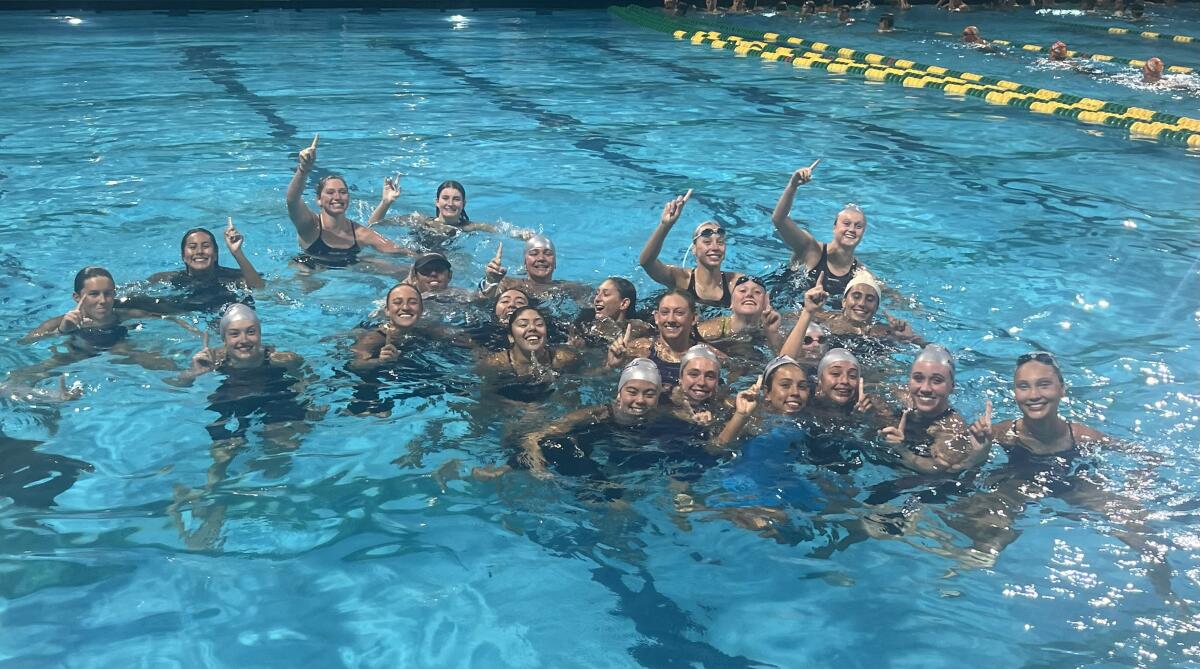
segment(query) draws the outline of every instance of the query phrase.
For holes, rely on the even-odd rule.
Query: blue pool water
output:
[[[590,377],[569,388],[562,403],[518,416],[469,392],[400,399],[390,418],[349,416],[348,334],[393,280],[368,273],[329,272],[325,285],[308,293],[287,264],[297,245],[282,202],[296,152],[321,132],[319,165],[346,174],[364,221],[387,175],[402,171],[404,193],[393,211],[429,210],[435,185],[451,177],[467,184],[471,217],[551,232],[559,248],[559,276],[594,285],[610,273],[630,276],[645,293],[652,284],[634,262],[667,197],[695,188],[680,228],[716,216],[733,234],[726,267],[766,273],[786,259],[768,216],[792,169],[823,159],[793,210],[823,239],[842,202],[859,202],[871,220],[860,255],[910,302],[884,305],[960,355],[956,406],[974,416],[990,397],[1000,418],[1016,413],[1007,386],[1014,356],[1035,347],[1059,353],[1072,391],[1067,413],[1162,456],[1149,477],[1128,475],[1138,464],[1119,454],[1101,459],[1110,489],[1124,489],[1148,511],[1153,538],[1167,547],[1175,595],[1200,600],[1200,531],[1195,526],[1200,356],[1198,153],[1126,136],[1126,132],[695,47],[594,12],[268,12],[167,15],[159,13],[5,14],[0,61],[11,80],[0,115],[0,262],[4,268],[0,370],[44,361],[53,343],[16,344],[37,323],[71,308],[69,281],[83,264],[105,264],[123,284],[177,266],[181,231],[234,217],[269,288],[258,297],[267,342],[304,355],[313,371],[304,396],[326,411],[293,452],[271,444],[255,431],[229,464],[225,480],[195,502],[173,505],[177,492],[203,488],[212,465],[208,379],[187,390],[164,384],[165,373],[101,356],[68,367],[87,394],[63,405],[5,399],[0,414],[4,438],[41,442],[36,451],[91,464],[52,506],[0,503],[0,664],[7,666],[902,666],[1195,666],[1200,622],[1188,608],[1165,602],[1138,554],[1113,537],[1106,517],[1050,497],[1015,521],[1021,535],[990,568],[966,569],[937,551],[951,533],[932,504],[905,536],[870,539],[816,556],[829,537],[779,544],[707,513],[676,515],[663,476],[643,474],[627,506],[607,508],[580,501],[568,483],[512,475],[490,483],[470,479],[470,467],[504,462],[513,433],[610,394],[612,378]],[[1169,64],[1200,65],[1200,48],[1113,37],[1031,17],[978,12],[961,19],[920,7],[896,20],[913,32],[873,38],[873,11],[855,28],[746,18],[746,24],[1151,109],[1200,117],[1197,87],[1147,91],[1123,79],[1050,69],[1028,53],[991,58],[928,34],[976,23],[985,35],[1044,44],[1063,36],[1072,48],[1135,58],[1158,52]],[[155,322],[135,334],[139,345],[184,365],[200,341],[169,324]],[[497,239],[477,234],[455,245],[456,284],[473,284]],[[1147,24],[1163,32],[1200,35],[1200,8],[1182,7]],[[895,475],[870,464],[837,485],[864,487]],[[663,258],[682,257],[687,235],[675,231]],[[509,266],[520,264],[515,241],[504,248]]]

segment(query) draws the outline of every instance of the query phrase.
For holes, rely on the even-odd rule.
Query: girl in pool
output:
[[[697,318],[695,302],[690,294],[674,290],[660,297],[654,316],[657,331],[653,336],[638,338],[632,337],[632,325],[627,326],[626,333],[611,344],[608,351],[608,367],[619,367],[631,358],[647,358],[658,366],[662,384],[668,393],[679,382],[679,366],[683,356],[689,349],[702,341],[695,329]],[[720,357],[726,356],[718,351]]]
[[[116,288],[112,274],[102,267],[90,266],[82,269],[75,276],[73,298],[76,303],[75,308],[61,316],[49,319],[22,339],[22,344],[57,335],[67,335],[67,346],[76,354],[93,355],[104,349],[122,353],[132,353],[125,341],[129,331],[122,321],[143,318],[160,318],[160,316],[146,311],[115,306]],[[150,369],[167,369],[170,365],[168,360],[142,354],[137,362]],[[192,332],[197,331],[175,319],[169,319]]]
[[[848,282],[843,293],[842,310],[828,318],[824,323],[833,335],[851,335],[881,339],[889,339],[923,345],[923,341],[912,329],[906,321],[894,318],[885,313],[887,325],[875,322],[875,317],[879,309],[881,297],[881,287],[873,275],[864,270],[859,270]]]
[[[554,381],[562,371],[576,370],[582,365],[582,359],[577,352],[566,347],[550,347],[547,342],[547,319],[537,307],[526,306],[515,309],[510,315],[507,325],[509,348],[504,351],[485,354],[480,363],[485,371],[502,374],[506,383],[504,388],[537,389],[535,396],[523,391],[517,396],[501,388],[501,393],[513,399],[529,399],[551,389]]]
[[[394,363],[399,359],[403,343],[415,336],[416,328],[424,311],[423,299],[419,290],[408,283],[399,283],[391,288],[385,297],[384,314],[386,321],[377,328],[366,332],[359,336],[351,349],[354,354],[354,359],[350,364],[350,368],[360,370],[373,368]]]
[[[818,275],[824,273],[825,289],[834,298],[830,302],[830,307],[836,309],[841,308],[841,298],[850,279],[859,270],[866,269],[854,255],[865,234],[867,224],[865,215],[857,205],[848,204],[838,214],[834,222],[832,240],[827,244],[820,243],[807,231],[800,228],[789,216],[798,187],[811,181],[813,171],[819,163],[819,158],[808,167],[796,170],[791,177],[773,212],[772,221],[780,237],[791,249],[793,254],[784,277],[787,282],[790,274],[802,270],[806,277],[806,284],[810,286],[814,284]]]
[[[1022,416],[1014,420],[1007,420],[994,425],[992,429],[996,441],[1009,452],[1009,464],[1041,462],[1052,462],[1060,465],[1060,469],[1069,469],[1070,463],[1090,447],[1111,444],[1111,439],[1095,429],[1065,420],[1058,413],[1060,403],[1066,394],[1065,383],[1057,361],[1051,353],[1035,352],[1018,356],[1013,382],[1014,398]]]
[[[181,297],[169,299],[164,306],[187,310],[196,309],[213,309],[221,305],[238,300],[237,288],[256,290],[264,288],[265,282],[243,251],[244,236],[234,226],[231,216],[224,231],[225,244],[238,265],[238,269],[227,268],[219,265],[219,251],[216,238],[208,229],[194,228],[185,232],[180,245],[181,256],[185,269],[154,274],[147,280],[151,283],[165,283],[185,293]]]
[[[583,309],[575,323],[576,330],[586,342],[607,346],[622,335],[628,325],[634,325],[630,335],[634,338],[649,336],[653,329],[650,325],[639,319],[636,312],[637,294],[636,288],[629,280],[622,277],[612,276],[604,280],[597,289],[590,306]]]
[[[204,334],[204,346],[192,358],[191,367],[179,378],[187,384],[197,377],[212,371],[219,371],[227,374],[239,371],[275,367],[293,371],[303,363],[303,359],[295,353],[277,351],[271,346],[262,344],[260,319],[253,308],[242,303],[234,303],[227,306],[220,320],[219,329],[223,347],[214,349],[208,347],[207,333]]]
[[[715,350],[705,344],[698,344],[689,349],[682,357],[679,369],[679,383],[670,395],[670,401],[678,418],[703,426],[710,425],[716,420],[718,415],[725,412],[725,403],[718,393],[720,383],[721,361]]]
[[[324,176],[319,180],[316,188],[318,211],[314,212],[303,202],[303,190],[317,157],[318,134],[310,146],[300,151],[298,168],[288,186],[286,200],[289,216],[296,229],[302,253],[296,260],[307,267],[345,267],[356,263],[363,245],[384,253],[415,256],[414,252],[351,220],[346,215],[351,200],[345,178],[334,174]]]
[[[899,447],[901,464],[921,474],[956,474],[975,467],[986,460],[992,435],[990,400],[983,417],[970,424],[949,404],[955,381],[955,367],[953,358],[945,348],[931,343],[914,359],[907,385],[906,409],[902,414],[898,425],[885,427],[880,433],[888,444]]]
[[[821,359],[817,367],[816,384],[809,402],[809,411],[819,417],[842,419],[856,417],[856,422],[865,422],[881,425],[890,418],[882,402],[866,393],[859,363],[856,357],[846,349],[835,348],[828,351]]]
[[[434,214],[431,218],[418,213],[393,219],[386,219],[386,214],[401,193],[398,174],[395,178],[385,178],[380,202],[368,219],[367,226],[394,222],[414,227],[414,231],[424,246],[431,247],[441,246],[461,233],[472,232],[498,233],[496,226],[471,221],[466,211],[467,195],[464,186],[457,181],[449,180],[442,183],[437,187],[434,204]],[[521,239],[526,239],[533,234],[527,231],[514,230],[513,235]]]
[[[691,251],[696,255],[697,265],[692,271],[681,267],[662,263],[658,258],[667,235],[678,220],[693,191],[689,190],[685,194],[672,200],[665,205],[658,225],[641,252],[639,262],[653,280],[665,286],[670,290],[685,293],[691,296],[695,303],[726,308],[730,308],[734,284],[743,274],[722,271],[721,266],[726,254],[726,230],[715,221],[704,221],[693,231]]]
[[[771,305],[765,285],[761,279],[748,275],[742,275],[735,280],[733,289],[730,314],[701,322],[696,329],[704,340],[717,341],[732,338],[755,341],[764,340],[775,353],[783,346],[784,336],[780,331],[781,316]]]
[[[562,298],[578,301],[584,300],[592,292],[590,288],[577,282],[565,280],[557,280],[553,278],[557,265],[557,255],[556,248],[552,240],[544,235],[537,234],[528,238],[524,245],[523,261],[527,279],[519,279],[507,276],[508,270],[503,264],[503,242],[499,244],[495,256],[490,260],[485,269],[485,277],[479,284],[479,294],[481,298],[490,298],[500,291],[513,287],[522,288],[530,295],[539,299]]]

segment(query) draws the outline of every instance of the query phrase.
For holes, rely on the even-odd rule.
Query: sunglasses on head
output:
[[[749,275],[742,275],[735,281],[734,286],[736,287],[748,282],[753,282],[766,290],[766,286],[762,279]]]
[[[710,238],[714,236],[723,239],[727,236],[724,227],[716,227],[706,228],[700,231],[695,235],[694,239],[705,238]]]
[[[1023,365],[1029,362],[1034,361],[1059,369],[1059,364],[1053,354],[1043,351],[1037,351],[1020,355],[1017,359],[1017,366]]]

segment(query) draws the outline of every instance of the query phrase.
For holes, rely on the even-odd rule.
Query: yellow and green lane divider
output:
[[[692,44],[732,50],[739,55],[756,55],[767,60],[788,62],[795,67],[822,69],[835,73],[856,75],[868,80],[894,83],[913,88],[933,88],[949,95],[979,97],[992,104],[1023,108],[1034,112],[1067,117],[1091,124],[1100,124],[1127,129],[1131,135],[1152,137],[1164,142],[1200,148],[1200,120],[1022,85],[1011,81],[845,48],[795,37],[783,37],[775,33],[763,33],[760,39],[749,39],[714,30],[694,21],[680,21],[639,7],[609,8],[617,16],[644,27],[669,33]]]
[[[1101,54],[1093,54],[1068,50],[1067,57],[1077,58],[1102,62],[1112,62],[1136,68],[1145,66],[1146,60],[1130,59]],[[1001,39],[988,39],[988,43],[1017,48],[1027,51],[1036,52],[1049,52],[1049,47],[1041,45],[1016,43]],[[1165,69],[1170,73],[1189,74],[1194,72],[1195,68],[1180,66],[1169,66]],[[956,38],[960,37],[952,33],[938,31],[934,33],[940,37]]]

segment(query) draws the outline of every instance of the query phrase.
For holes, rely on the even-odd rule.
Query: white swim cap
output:
[[[647,381],[653,384],[657,387],[661,388],[661,376],[657,366],[653,361],[647,358],[635,358],[624,367],[621,374],[618,387],[619,390],[630,381],[635,380]]]
[[[914,365],[922,361],[935,363],[947,367],[950,371],[950,375],[953,380],[955,372],[955,362],[953,357],[949,351],[945,347],[938,344],[928,344],[914,360]]]
[[[226,331],[234,322],[243,321],[251,321],[256,324],[260,324],[260,320],[253,308],[241,303],[232,303],[226,307],[219,323],[219,331],[223,340]]]
[[[705,344],[698,344],[689,348],[680,358],[680,368],[681,374],[689,362],[695,359],[700,358],[711,360],[716,364],[719,372],[721,365],[720,360],[711,347]]]
[[[863,269],[860,269],[853,274],[844,291],[843,297],[845,297],[855,285],[866,285],[873,289],[878,297],[882,296],[880,285],[876,278],[869,272]]]
[[[720,223],[714,220],[708,220],[697,225],[693,232],[693,241],[698,237],[700,233],[705,227],[712,226],[719,230],[723,233],[724,229]]]
[[[787,365],[796,365],[803,373],[804,369],[797,360],[789,356],[778,356],[767,363],[762,374],[765,386],[770,386],[771,377],[776,370],[781,367]]]
[[[526,242],[524,248],[526,253],[534,249],[549,249],[552,253],[556,250],[553,243],[548,236],[537,234],[530,237]]]
[[[847,362],[853,365],[857,369],[861,369],[860,365],[857,359],[851,352],[844,348],[834,348],[827,352],[819,362],[817,372],[819,377],[823,373],[828,366],[840,362]]]

